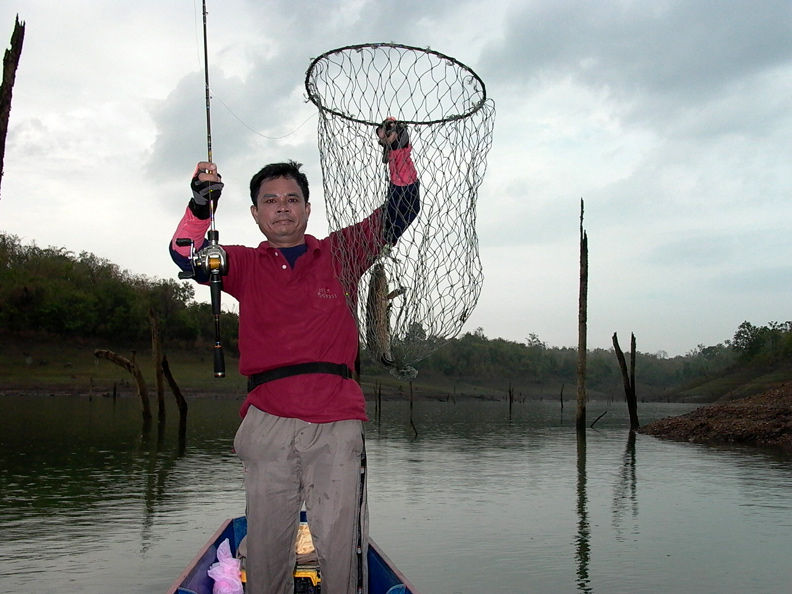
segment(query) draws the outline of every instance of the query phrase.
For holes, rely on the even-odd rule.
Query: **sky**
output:
[[[391,42],[433,49],[468,65],[483,81],[496,109],[492,148],[477,204],[477,231],[485,281],[477,306],[462,331],[520,342],[534,335],[551,347],[577,346],[580,208],[582,199],[589,254],[588,347],[609,349],[614,331],[625,349],[633,332],[640,352],[678,355],[729,340],[743,320],[756,325],[791,320],[792,265],[792,4],[787,0],[588,1],[544,0],[207,0],[207,19],[213,155],[226,183],[217,216],[221,242],[256,245],[263,239],[249,214],[247,185],[252,174],[268,162],[294,159],[302,163],[312,185],[313,213],[308,231],[321,238],[328,232],[321,194],[316,107],[305,99],[304,78],[312,59],[330,50],[360,43]],[[0,3],[0,46],[8,48],[16,15],[27,25],[14,91],[0,194],[0,232],[18,236],[23,243],[93,253],[134,274],[157,278],[177,278],[166,247],[190,196],[189,183],[196,162],[206,157],[206,116],[201,1],[195,0],[82,1],[4,0]],[[208,301],[208,289],[197,287],[197,298]]]

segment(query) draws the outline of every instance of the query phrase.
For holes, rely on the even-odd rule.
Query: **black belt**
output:
[[[276,368],[249,376],[247,385],[248,393],[254,390],[258,385],[280,379],[297,375],[318,373],[338,375],[345,379],[350,379],[354,376],[352,370],[345,364],[341,364],[326,362],[308,362],[299,364],[284,366]]]

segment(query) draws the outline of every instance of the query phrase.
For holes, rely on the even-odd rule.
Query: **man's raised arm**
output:
[[[376,128],[376,133],[379,143],[383,148],[383,162],[388,164],[390,182],[387,202],[385,206],[384,227],[385,242],[394,244],[417,216],[420,209],[420,189],[417,173],[411,155],[412,148],[406,125],[392,118],[389,118]]]

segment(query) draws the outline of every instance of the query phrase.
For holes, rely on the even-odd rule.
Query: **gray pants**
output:
[[[248,524],[246,594],[292,594],[294,590],[293,571],[296,561],[295,544],[301,506],[305,503],[309,525],[320,565],[323,594],[352,594],[358,591],[359,577],[366,593],[368,580],[366,562],[368,535],[368,516],[364,475],[360,470],[364,450],[362,421],[354,420],[315,424],[296,419],[272,416],[251,406],[237,431],[234,443],[235,449],[244,466]]]

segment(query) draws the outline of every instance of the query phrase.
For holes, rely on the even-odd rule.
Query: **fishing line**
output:
[[[263,138],[270,140],[278,140],[286,138],[294,134],[302,128],[307,123],[312,119],[318,116],[318,113],[313,113],[291,132],[281,136],[267,136],[253,129],[238,116],[217,96],[213,93],[213,98],[220,102],[232,116],[236,119],[246,128],[251,132]]]
[[[212,99],[218,101],[228,112],[232,116],[249,131],[256,135],[268,140],[279,140],[287,138],[295,134],[306,124],[314,118],[318,116],[318,113],[314,112],[300,124],[289,133],[279,136],[269,136],[255,130],[233,111],[214,91],[208,84],[208,69],[206,69],[206,80],[207,90],[210,94]],[[201,42],[199,32],[197,0],[194,0],[194,19],[196,46],[196,54],[199,65],[199,71],[202,67],[200,64],[201,60],[200,49]],[[204,34],[203,38],[205,44],[206,38]],[[205,20],[205,11],[202,16]],[[206,55],[204,50],[204,61]]]

